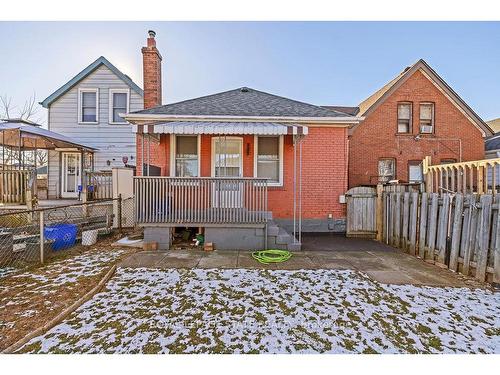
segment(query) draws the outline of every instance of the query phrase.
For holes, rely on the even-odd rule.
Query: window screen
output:
[[[434,104],[430,103],[424,103],[420,104],[420,132],[423,133],[433,133],[434,119]]]

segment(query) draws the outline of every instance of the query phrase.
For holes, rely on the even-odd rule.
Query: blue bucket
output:
[[[75,244],[77,232],[77,226],[74,224],[56,224],[54,225],[46,226],[44,230],[44,235],[47,240],[53,240],[52,249],[55,250],[59,250],[71,247]]]

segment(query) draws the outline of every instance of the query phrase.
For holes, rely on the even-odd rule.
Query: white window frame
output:
[[[118,125],[128,124],[129,123],[125,120],[120,122],[117,122],[113,121],[113,114],[114,104],[113,100],[114,98],[113,94],[118,93],[123,93],[127,95],[126,104],[126,113],[130,112],[129,111],[130,101],[130,89],[109,89],[109,103],[108,120],[109,124]]]
[[[235,140],[239,141],[240,145],[240,152],[241,156],[240,165],[240,170],[241,174],[240,178],[244,178],[244,155],[243,151],[244,147],[244,141],[243,137],[233,136],[214,136],[211,140],[211,177],[215,177],[215,166],[216,162],[215,157],[216,154],[215,149],[216,149],[215,144],[217,140],[224,140],[222,139],[231,140]]]
[[[78,124],[98,124],[99,122],[99,89],[97,88],[79,88],[78,91]],[[82,108],[83,103],[82,96],[83,98],[83,93],[87,93],[86,92],[96,93],[96,121],[94,122],[89,122],[83,121],[82,116],[83,113]]]
[[[420,102],[419,105],[419,133],[422,134],[434,134],[435,130],[435,103],[433,102]],[[426,105],[430,105],[432,108],[431,119],[431,123],[432,131],[430,132],[422,132],[422,127],[421,120],[422,122],[421,113],[421,107]]]
[[[268,182],[268,186],[275,187],[283,187],[283,160],[284,140],[284,136],[279,134],[279,182]],[[258,154],[258,137],[276,137],[276,135],[254,135],[254,178],[260,178],[257,176]]]
[[[399,101],[401,102],[397,102],[397,134],[412,134],[413,130],[413,102],[405,101]],[[404,132],[400,132],[399,129],[399,120],[400,122],[399,113],[399,109],[400,105],[408,105],[410,109],[409,112],[409,117],[408,122],[409,120],[408,127],[408,131]]]
[[[176,171],[175,165],[176,163],[176,137],[191,136],[197,136],[197,144],[198,164],[197,177],[200,177],[201,173],[201,135],[191,134],[179,135],[171,134],[170,137],[170,177],[180,177],[175,175]]]

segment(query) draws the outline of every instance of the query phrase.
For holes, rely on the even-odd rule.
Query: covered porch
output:
[[[62,152],[69,151],[80,157],[66,160],[69,172],[65,177],[69,185],[73,180],[76,182],[84,170],[91,170],[92,157],[96,149],[58,133],[53,132],[43,128],[38,124],[19,119],[10,119],[0,122],[0,147],[1,155],[0,178],[0,206],[27,206],[24,208],[32,208],[38,205],[37,172],[39,168],[47,165],[47,157],[44,164],[39,153],[51,150]]]
[[[141,226],[153,228],[197,227],[209,233],[218,233],[218,238],[234,236],[237,232],[242,241],[248,240],[252,248],[268,247],[281,234],[285,241],[285,234],[272,220],[277,217],[285,217],[293,222],[293,228],[286,241],[292,244],[300,244],[301,239],[302,199],[302,151],[301,142],[308,133],[307,127],[292,123],[179,121],[137,125],[138,141],[138,170],[143,174],[134,178],[136,222]],[[223,230],[231,227],[231,235]]]

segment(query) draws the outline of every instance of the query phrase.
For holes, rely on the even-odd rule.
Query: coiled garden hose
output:
[[[288,251],[284,250],[272,249],[267,250],[252,252],[252,257],[259,262],[263,264],[278,263],[286,261],[292,257],[292,253]]]

